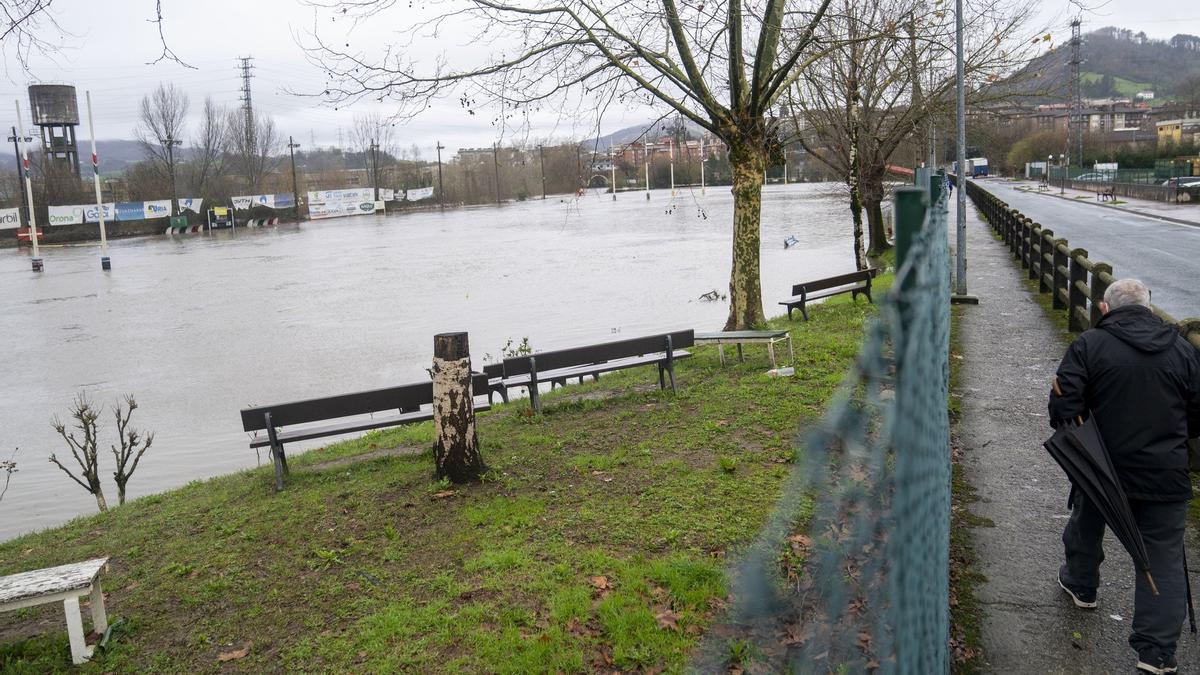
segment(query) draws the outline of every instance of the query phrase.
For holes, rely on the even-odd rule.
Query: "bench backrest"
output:
[[[656,353],[666,351],[667,337],[671,336],[671,345],[673,350],[694,346],[694,329],[685,330],[566,349],[541,352],[531,355],[507,358],[503,361],[503,371],[505,377],[527,374],[531,371],[530,361],[531,357],[536,358],[536,368],[540,372],[579,365],[583,365],[629,357]]]
[[[240,411],[244,431],[251,432],[266,429],[265,413],[270,413],[273,425],[277,427],[342,418],[356,415],[389,411],[412,410],[433,402],[432,380],[392,387],[321,398],[310,399],[280,404],[250,407]],[[487,394],[487,375],[478,373],[473,375],[472,386],[474,395]]]
[[[878,269],[872,268],[812,281],[797,284],[792,287],[792,295],[798,295],[802,293],[822,290],[859,282],[868,281],[878,273]]]
[[[482,366],[482,372],[490,378],[502,378],[504,375],[504,367],[503,363],[497,363],[495,364],[486,364]]]

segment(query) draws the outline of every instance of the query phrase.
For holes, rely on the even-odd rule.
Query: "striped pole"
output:
[[[102,270],[111,270],[111,264],[107,248],[106,227],[98,165],[99,165],[94,128],[92,109],[90,97],[90,91],[85,91],[89,125],[89,131],[91,138],[91,158],[93,170],[94,184],[101,242],[101,262]]]
[[[28,209],[28,223],[33,255],[31,261],[33,271],[38,272],[43,271],[43,262],[39,254],[39,247],[31,181],[30,163],[28,149],[28,144],[22,141],[22,158]],[[15,101],[19,136],[23,139],[25,135],[19,99]]]

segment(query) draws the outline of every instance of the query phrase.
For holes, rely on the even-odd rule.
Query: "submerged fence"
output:
[[[1014,257],[1028,272],[1028,279],[1037,281],[1039,292],[1051,294],[1052,308],[1066,311],[1069,331],[1080,332],[1095,326],[1101,318],[1099,305],[1108,286],[1116,280],[1111,264],[1091,260],[1086,249],[1070,247],[1067,239],[1055,237],[1053,231],[1033,221],[972,181],[967,181],[967,194],[995,231],[1009,247]],[[1174,324],[1193,345],[1200,348],[1200,319],[1178,320],[1159,308],[1153,307],[1153,311],[1169,323]]]
[[[944,673],[949,671],[949,598],[950,452],[948,407],[948,373],[950,284],[945,179],[939,174],[927,188],[900,188],[896,198],[897,272],[892,287],[878,304],[879,316],[868,326],[859,355],[822,422],[803,442],[803,464],[785,488],[783,499],[739,572],[736,613],[740,621],[759,623],[765,618],[786,647],[785,661],[774,669],[801,672],[861,672]],[[776,581],[782,545],[806,553],[788,600],[780,597]],[[788,535],[805,516],[810,517],[804,534]]]

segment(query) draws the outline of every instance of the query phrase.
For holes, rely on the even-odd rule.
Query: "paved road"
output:
[[[1197,281],[1200,277],[1200,227],[1177,224],[1129,213],[1061,199],[1052,196],[1018,191],[1015,183],[982,180],[981,185],[1018,210],[1068,240],[1071,246],[1088,249],[1090,259],[1111,263],[1116,277],[1135,276],[1148,284],[1152,291],[1154,303],[1178,319],[1200,317],[1200,299],[1197,295]]]
[[[1066,520],[1067,479],[1040,444],[1050,433],[1046,409],[1047,386],[1066,347],[1058,332],[1051,327],[1025,286],[1024,277],[1004,246],[992,240],[989,228],[972,214],[968,218],[969,290],[980,297],[980,305],[966,308],[959,327],[964,359],[960,381],[964,411],[956,432],[963,450],[963,469],[980,499],[968,507],[985,525],[972,527],[973,541],[985,579],[976,590],[983,610],[982,633],[987,673],[1132,673],[1136,655],[1127,645],[1133,607],[1133,567],[1127,554],[1110,534],[1106,538],[1106,560],[1101,569],[1100,608],[1092,612],[1075,609],[1055,583],[1062,556],[1061,532]],[[1184,632],[1177,651],[1181,673],[1200,673],[1200,639]],[[1093,207],[1064,203],[1066,215]],[[1193,531],[1187,539],[1190,551],[1200,550]],[[1197,566],[1192,569],[1193,588],[1200,589]],[[1028,200],[1046,199],[1050,213],[1056,200],[1031,196]]]

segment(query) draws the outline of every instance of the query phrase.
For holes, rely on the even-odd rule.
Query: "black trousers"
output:
[[[1148,552],[1152,575],[1159,591],[1158,597],[1153,594],[1142,570],[1136,570],[1135,607],[1130,644],[1144,662],[1155,663],[1157,658],[1173,658],[1186,614],[1186,593],[1183,557],[1183,541],[1188,501],[1161,502],[1132,500],[1131,507]],[[1099,568],[1104,558],[1102,543],[1106,525],[1101,514],[1085,497],[1077,492],[1072,513],[1063,534],[1066,562],[1063,568],[1063,581],[1069,586],[1093,590],[1099,587]]]

